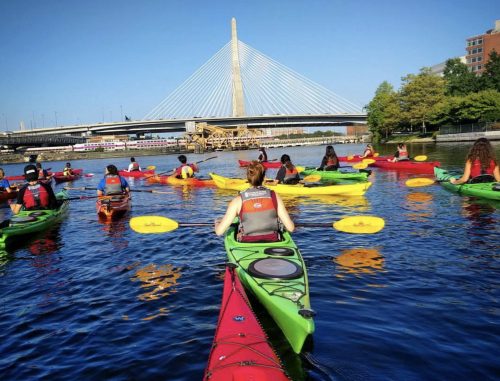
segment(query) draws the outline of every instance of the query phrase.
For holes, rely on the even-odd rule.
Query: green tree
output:
[[[444,78],[446,82],[445,94],[449,96],[459,96],[468,94],[479,90],[479,80],[475,74],[470,71],[466,64],[462,63],[459,58],[446,60],[443,79]]]
[[[500,92],[493,90],[486,90],[477,93],[473,93],[464,98],[460,104],[460,106],[456,112],[458,117],[462,123],[471,122],[480,122],[478,121],[490,122],[500,120]]]
[[[380,141],[383,135],[387,137],[394,124],[394,109],[399,109],[397,102],[397,95],[394,90],[392,85],[386,81],[383,81],[378,87],[372,100],[365,108],[367,112],[367,122],[375,142]]]
[[[488,61],[485,65],[485,71],[481,74],[482,85],[483,90],[492,89],[500,92],[500,55],[494,50],[490,53]]]
[[[410,124],[416,123],[421,124],[423,133],[426,133],[427,125],[431,118],[433,107],[444,99],[445,87],[445,83],[444,79],[431,73],[429,68],[423,68],[418,75],[410,74],[402,78],[402,87],[399,96],[403,118],[403,122]]]

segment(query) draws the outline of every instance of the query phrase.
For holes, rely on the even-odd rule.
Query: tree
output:
[[[372,133],[374,141],[379,142],[385,131],[386,138],[387,137],[394,122],[393,118],[394,114],[394,109],[397,108],[397,97],[392,85],[385,81],[384,81],[378,87],[372,100],[365,108],[367,112],[367,121],[369,128]]]
[[[418,75],[410,74],[402,78],[402,86],[399,97],[404,122],[411,123],[414,121],[421,123],[423,133],[426,133],[426,125],[429,121],[432,114],[433,106],[443,100],[445,96],[445,83],[444,79],[431,73],[429,68],[423,68]]]
[[[483,90],[491,89],[500,92],[500,55],[494,50],[490,53],[488,61],[485,65],[485,71],[481,74],[482,85]]]
[[[463,96],[479,90],[479,80],[475,74],[470,71],[466,64],[462,63],[459,58],[446,60],[443,79],[444,77],[446,84],[445,94],[449,96]]]
[[[477,93],[473,93],[466,97],[464,97],[457,112],[457,114],[461,122],[479,122],[477,121],[490,122],[500,120],[500,92],[493,90],[486,90]]]

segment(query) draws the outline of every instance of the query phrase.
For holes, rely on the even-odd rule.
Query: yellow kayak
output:
[[[295,185],[279,184],[274,184],[264,183],[264,186],[280,194],[307,195],[332,195],[355,196],[362,196],[368,189],[372,185],[371,182],[363,182],[359,183],[338,185],[331,185],[325,186],[313,184],[299,184]],[[210,173],[211,178],[213,179],[217,187],[223,189],[228,189],[242,191],[249,188],[249,184],[246,180],[242,179],[227,178],[214,173]]]

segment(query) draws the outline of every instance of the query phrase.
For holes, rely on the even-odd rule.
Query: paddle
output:
[[[375,153],[374,152],[373,157],[378,157],[379,155],[379,153]]]
[[[152,165],[149,166],[145,168],[148,170],[155,170],[156,168],[156,166]]]
[[[363,158],[362,163],[366,163],[367,165],[372,164],[376,162],[374,159],[366,158],[368,159],[364,159]]]
[[[405,183],[406,186],[411,187],[423,187],[427,186],[432,185],[436,182],[434,179],[426,178],[414,178],[407,180]]]
[[[425,155],[419,155],[413,158],[414,161],[420,161],[418,162],[425,161],[426,161],[428,157]]]
[[[305,182],[319,182],[321,179],[321,175],[309,175],[303,178],[304,183]]]
[[[135,231],[142,234],[153,234],[166,233],[175,230],[180,227],[197,227],[214,226],[214,223],[202,222],[194,222],[190,223],[180,222],[161,216],[139,216],[130,219],[130,227]],[[382,218],[370,216],[354,216],[345,218],[333,223],[333,228],[339,231],[350,233],[365,234],[373,234],[383,229],[385,222]],[[332,224],[328,223],[296,223],[296,227],[331,228]]]
[[[135,189],[131,189],[130,192],[143,192],[148,193],[167,194],[171,194],[170,192],[166,192],[155,190],[145,190]],[[63,189],[68,190],[97,190],[97,188],[89,187],[84,187],[74,188],[66,187]]]
[[[146,180],[153,177],[167,174],[171,175],[172,174],[176,171],[174,170],[170,170],[168,171],[162,172],[157,174],[145,177],[144,176],[144,180]],[[203,160],[195,162],[194,164],[197,164],[205,162],[209,160],[217,158],[219,156],[214,156]]]
[[[373,159],[365,159],[368,160],[372,160],[368,162],[366,162],[364,161],[356,164],[351,167],[352,166],[339,166],[339,170],[341,168],[352,168],[360,170],[362,169],[366,169],[369,163],[370,164],[371,164],[375,162]],[[317,169],[309,167],[310,168],[299,166],[295,166],[299,174],[307,169],[312,169],[317,170]]]

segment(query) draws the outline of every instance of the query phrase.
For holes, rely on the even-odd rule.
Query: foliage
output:
[[[463,96],[479,90],[480,82],[477,76],[469,70],[468,66],[461,62],[459,58],[454,58],[446,61],[444,72],[444,79],[446,83],[445,94],[449,96]]]
[[[494,50],[490,53],[488,61],[485,65],[485,70],[481,76],[482,88],[483,90],[491,89],[500,92],[500,55]]]
[[[400,111],[396,92],[394,90],[391,84],[386,81],[384,81],[376,90],[375,96],[369,104],[365,108],[367,111],[367,121],[369,128],[372,133],[374,142],[378,142],[382,138],[383,134],[387,137],[390,132],[398,123],[398,115]]]

